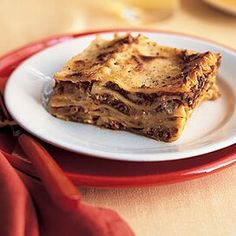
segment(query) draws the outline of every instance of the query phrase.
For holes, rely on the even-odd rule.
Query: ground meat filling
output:
[[[177,134],[178,130],[177,128],[173,127],[169,128],[162,126],[158,126],[154,128],[146,128],[142,129],[141,133],[145,133],[148,136],[152,138],[154,138],[158,136],[161,140],[166,141],[168,141],[171,136],[175,136]],[[138,133],[141,132],[137,130],[136,132]],[[135,132],[134,129],[133,131]]]
[[[206,88],[207,84],[206,79],[209,75],[204,75],[198,78],[198,85],[191,88],[191,93],[187,94],[172,94],[177,98],[175,99],[166,100],[166,96],[167,98],[171,94],[162,92],[146,94],[139,92],[130,93],[121,88],[116,84],[112,82],[107,82],[104,87],[110,90],[117,92],[127,99],[131,102],[138,105],[151,105],[160,100],[160,104],[150,112],[153,113],[158,113],[160,112],[168,114],[173,114],[180,105],[183,105],[183,103],[187,103],[189,107],[193,108],[195,105],[194,100],[195,102],[201,92],[202,89]],[[91,94],[91,90],[93,85],[96,81],[82,81],[76,84],[66,81],[61,81],[55,85],[54,93],[58,94],[75,93],[77,90],[78,100],[86,94],[92,99],[99,102],[101,104],[105,104],[128,116],[130,116],[135,113],[135,109],[131,107],[118,99],[107,93],[101,94]]]
[[[161,99],[159,98],[164,94],[157,93],[143,94],[145,93],[136,92],[132,93],[128,92],[121,88],[116,84],[112,82],[107,82],[104,87],[117,92],[123,96],[127,99],[136,104],[141,105],[150,105],[157,101],[157,99]]]
[[[79,90],[81,91],[79,92],[90,92],[93,85],[93,82],[91,81],[81,81],[80,83],[74,84],[73,82],[67,81],[59,81],[61,82],[57,82],[54,87],[54,94],[62,95],[63,94],[68,94],[73,93]]]
[[[110,106],[122,113],[129,116],[130,114],[131,116],[131,108],[129,107],[125,104],[119,100],[108,94],[104,93],[105,94],[95,94],[93,97],[93,99],[99,101],[101,105],[102,104],[105,104]]]
[[[165,92],[151,93],[147,94],[138,92],[130,93],[126,91],[121,88],[116,84],[112,82],[105,83],[105,87],[111,90],[115,91],[119,93],[127,99],[132,102],[138,105],[151,105],[158,101],[158,100],[162,100],[162,103],[165,103],[165,95],[168,96],[172,96],[179,97],[179,99],[174,99],[168,104],[171,105],[171,103],[173,107],[178,107],[178,105],[186,103],[190,108],[194,108],[195,107],[195,103],[194,103],[201,93],[202,90],[206,88],[209,82],[207,79],[210,75],[204,75],[198,78],[198,84],[192,87],[190,93],[171,93]],[[163,106],[166,107],[166,105]]]

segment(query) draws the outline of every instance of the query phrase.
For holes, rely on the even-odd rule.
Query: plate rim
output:
[[[43,40],[35,42],[37,43],[32,43],[10,53],[0,58],[0,60],[10,57],[21,50],[27,50],[27,48],[41,42],[50,42],[50,38],[52,40],[51,45],[49,43],[48,47],[56,44],[55,40],[58,40],[58,43],[66,40],[67,39],[73,39],[95,34],[102,33],[125,32],[123,31],[130,32],[139,32],[157,33],[178,35],[200,40],[216,45],[214,46],[219,46],[232,52],[236,53],[236,50],[230,47],[224,45],[220,43],[200,37],[188,34],[171,31],[161,30],[154,30],[144,29],[110,29],[100,30],[88,31],[80,33],[74,34],[62,34],[61,37],[57,35]],[[136,155],[138,154],[117,153],[113,153],[97,150],[87,151],[89,150],[73,150],[69,148],[59,144],[58,142],[51,141],[46,139],[40,135],[33,132],[30,132],[35,136],[49,143],[64,149],[79,153],[88,154],[95,157],[100,158],[104,158],[113,160],[128,161],[138,161],[142,162],[147,161],[153,162],[158,160],[150,158],[147,159],[147,156],[152,156],[155,154],[141,154],[146,156],[145,158],[140,155],[140,160],[135,159],[135,160],[132,159],[132,155]],[[231,145],[235,144],[235,138],[231,138],[231,142],[228,142],[227,146],[221,145],[221,149]],[[184,157],[180,159],[192,158],[190,157],[201,155],[195,152],[194,154],[189,154]],[[180,158],[173,157],[168,160],[179,160]],[[169,161],[163,158],[157,161]],[[217,150],[212,150],[204,153],[209,153]],[[118,158],[119,154],[123,156],[123,158]],[[26,129],[27,131],[27,127],[23,127]],[[47,47],[41,48],[46,49]],[[35,53],[31,54],[34,55]],[[223,143],[224,141],[220,142]],[[38,50],[41,51],[43,50]],[[0,69],[1,71],[1,66]],[[54,41],[53,40],[54,37]]]
[[[213,152],[220,157],[203,164],[192,167],[186,167],[182,169],[170,172],[159,174],[161,173],[150,174],[146,173],[141,175],[127,176],[123,175],[119,176],[103,175],[99,174],[95,175],[90,173],[83,173],[68,171],[64,170],[66,175],[78,186],[103,187],[109,188],[113,187],[118,188],[139,187],[143,187],[157,185],[161,185],[172,184],[202,177],[208,175],[212,173],[216,173],[229,167],[233,166],[236,162],[236,145],[235,145]],[[36,173],[32,169],[30,163],[23,158],[17,155],[10,153],[6,150],[0,150],[15,169],[35,180],[40,180]],[[206,154],[201,156],[201,158],[209,158],[210,154]],[[106,158],[105,162],[115,162],[107,159]],[[179,161],[168,161],[174,164]],[[180,161],[180,163],[186,162],[186,159]],[[153,163],[149,162],[145,163],[149,165]],[[58,161],[56,156],[54,156],[55,160]],[[73,161],[77,158],[73,157]],[[64,169],[62,165],[61,164],[61,168]],[[158,162],[162,164],[164,162]]]

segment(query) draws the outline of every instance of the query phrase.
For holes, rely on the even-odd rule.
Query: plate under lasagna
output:
[[[145,31],[128,34],[121,32],[114,39],[114,32],[104,32],[99,34],[99,38],[93,33],[80,36],[76,39],[66,41],[42,51],[27,60],[18,67],[11,76],[7,85],[5,93],[6,105],[12,115],[18,122],[22,126],[30,132],[48,142],[73,151],[111,159],[137,161],[155,161],[179,159],[198,155],[220,149],[235,143],[236,118],[235,109],[236,90],[234,80],[235,69],[232,62],[236,56],[234,52],[222,46],[191,37],[172,34]],[[41,99],[43,88],[54,75],[56,82],[49,104],[49,113],[42,104]],[[223,59],[217,78],[216,77],[221,58],[221,54]]]

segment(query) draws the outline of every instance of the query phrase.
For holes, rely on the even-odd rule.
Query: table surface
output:
[[[159,186],[140,188],[112,189],[90,188],[85,187],[80,188],[84,201],[91,204],[112,208],[125,218],[138,236],[175,235],[188,236],[197,235],[236,235],[236,165],[220,172],[202,178],[180,183],[164,186]],[[126,22],[101,10],[101,1],[69,0],[43,0],[39,1],[25,0],[1,0],[0,15],[0,27],[2,34],[0,40],[0,55],[32,41],[55,34],[70,32],[79,32],[84,30],[117,27],[129,27]],[[201,1],[183,0],[179,9],[172,17],[147,27],[151,28],[177,31],[205,37],[232,47],[236,49],[236,17],[231,16],[210,7]]]

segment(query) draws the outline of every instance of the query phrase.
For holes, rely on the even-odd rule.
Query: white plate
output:
[[[219,86],[222,94],[221,98],[213,102],[212,101],[204,102],[193,114],[186,126],[181,137],[178,141],[171,143],[160,142],[124,131],[114,131],[100,128],[89,125],[63,121],[52,116],[46,111],[42,105],[41,98],[42,91],[49,78],[64,65],[69,58],[85,49],[95,37],[94,35],[88,35],[61,43],[36,54],[21,64],[13,73],[8,81],[5,91],[5,97],[7,108],[15,120],[23,127],[31,133],[47,142],[66,149],[105,158],[117,160],[142,161],[157,161],[181,159],[211,152],[236,143],[236,80],[235,82],[236,68],[235,64],[236,58],[236,53],[228,48],[188,36],[159,32],[137,32],[147,35],[151,40],[156,41],[162,44],[182,48],[186,48],[204,52],[208,50],[221,53],[223,57],[219,78]],[[102,37],[111,38],[112,33],[102,33]]]

